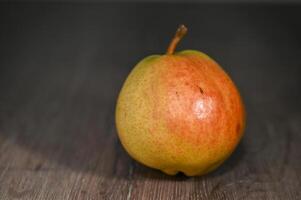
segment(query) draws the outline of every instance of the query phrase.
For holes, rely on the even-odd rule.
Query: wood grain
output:
[[[0,79],[0,200],[21,199],[39,200],[66,199],[157,199],[274,199],[301,199],[301,94],[301,64],[300,60],[301,52],[300,28],[301,6],[283,5],[161,4],[140,4],[105,3],[101,4],[1,4],[0,9],[1,40]],[[245,100],[247,111],[247,128],[243,140],[229,160],[213,173],[205,176],[188,178],[181,174],[173,177],[140,165],[129,157],[118,141],[114,121],[114,113],[116,98],[123,81],[133,66],[146,55],[163,52],[179,22],[184,23],[191,29],[180,48],[201,49],[216,58],[237,84]]]

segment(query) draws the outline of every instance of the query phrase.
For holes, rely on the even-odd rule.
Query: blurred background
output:
[[[237,1],[176,1],[162,1],[127,2],[123,0],[114,2],[90,1],[68,1],[64,3],[52,2],[0,2],[0,189],[0,198],[7,199],[20,195],[19,190],[28,189],[29,193],[21,194],[32,199],[46,199],[53,195],[58,198],[68,194],[70,199],[83,198],[88,195],[113,198],[128,196],[128,187],[133,187],[130,193],[138,198],[149,192],[151,187],[160,190],[164,195],[165,185],[160,189],[151,180],[162,181],[167,180],[172,191],[169,195],[171,199],[175,198],[174,193],[184,198],[199,194],[203,199],[208,197],[206,191],[212,191],[216,200],[222,192],[227,196],[240,190],[242,198],[249,191],[255,191],[256,197],[288,199],[287,197],[300,197],[300,164],[301,152],[300,148],[301,112],[301,4],[297,1],[273,1],[255,2],[243,0]],[[190,179],[185,183],[179,182],[183,177],[169,178],[159,172],[144,167],[131,160],[124,151],[117,139],[114,121],[114,112],[117,95],[127,75],[138,61],[151,54],[164,54],[170,40],[179,24],[185,24],[190,30],[176,49],[196,49],[206,53],[216,60],[232,78],[239,89],[246,104],[247,116],[247,128],[245,136],[241,144],[230,160],[211,176],[200,179]],[[234,184],[224,188],[220,186],[214,189],[215,183],[219,182],[223,185],[232,180]],[[131,185],[132,180],[147,184],[140,187]],[[182,185],[195,188],[188,192]],[[200,183],[205,181],[207,185],[205,189]],[[81,182],[84,178],[89,180],[87,184]],[[149,193],[154,199],[156,194]],[[240,183],[234,180],[246,180]],[[102,192],[97,192],[101,188]]]

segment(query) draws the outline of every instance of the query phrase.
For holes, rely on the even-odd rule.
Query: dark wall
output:
[[[274,101],[288,98],[295,103],[300,100],[299,90],[300,80],[300,54],[301,50],[300,29],[300,6],[296,5],[229,4],[203,4],[133,3],[110,3],[66,4],[18,4],[3,4],[0,8],[0,48],[1,56],[0,65],[1,87],[6,91],[12,82],[27,83],[27,80],[54,81],[61,77],[52,77],[51,73],[71,71],[75,69],[80,73],[86,73],[85,76],[100,79],[99,84],[107,85],[112,87],[101,87],[99,92],[115,96],[126,75],[139,60],[150,54],[161,54],[165,52],[168,43],[178,24],[183,23],[189,28],[189,32],[177,49],[197,49],[207,53],[218,61],[232,77],[236,81],[244,96],[249,96],[257,101]],[[72,74],[66,74],[67,78],[71,78]],[[38,76],[47,76],[42,78]]]

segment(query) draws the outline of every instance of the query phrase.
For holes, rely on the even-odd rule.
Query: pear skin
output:
[[[245,126],[245,109],[240,95],[234,83],[217,62],[205,54],[194,50],[186,50],[174,53],[175,46],[187,31],[186,27],[180,26],[165,55],[156,55],[148,56],[137,64],[128,76],[119,94],[116,107],[116,124],[118,135],[122,144],[131,157],[145,165],[162,171],[167,174],[172,175],[182,172],[188,176],[193,176],[206,174],[220,166],[231,154],[235,149],[242,137]]]

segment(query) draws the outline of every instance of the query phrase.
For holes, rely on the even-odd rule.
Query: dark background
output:
[[[0,199],[202,199],[301,199],[301,176],[301,93],[301,4],[217,3],[139,3],[135,2],[91,3],[0,3],[0,185]],[[189,28],[189,32],[177,49],[195,49],[205,52],[218,61],[230,75],[239,89],[246,104],[247,116],[247,126],[243,140],[231,158],[216,171],[206,176],[188,178],[183,175],[171,177],[136,163],[125,153],[118,140],[114,123],[114,112],[117,95],[127,75],[139,60],[151,54],[163,54],[177,27],[182,22]]]

